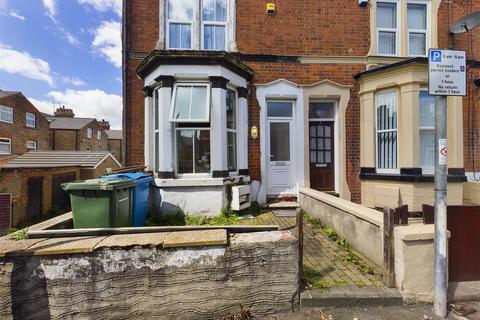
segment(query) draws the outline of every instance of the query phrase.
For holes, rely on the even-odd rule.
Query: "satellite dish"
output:
[[[477,11],[456,21],[450,28],[450,32],[454,34],[457,34],[467,32],[472,30],[479,25],[480,25],[480,11]]]

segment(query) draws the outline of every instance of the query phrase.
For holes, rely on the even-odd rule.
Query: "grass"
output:
[[[322,280],[322,276],[321,272],[314,269],[310,267],[304,266],[302,272],[302,289],[308,289],[312,288],[323,289],[327,289],[336,287],[340,287],[346,285],[346,282],[342,281],[337,281],[329,282]]]
[[[24,240],[28,239],[28,228],[24,228],[11,234],[11,235],[10,239],[13,240],[17,241]]]
[[[237,223],[241,215],[250,215],[257,216],[263,212],[263,207],[256,202],[253,202],[249,208],[236,212],[230,209],[223,208],[219,216],[212,217],[208,217],[197,215],[184,214],[180,212],[173,214],[162,216],[164,215],[159,215],[154,212],[150,212],[146,222],[146,226],[184,226],[215,225],[232,225]]]

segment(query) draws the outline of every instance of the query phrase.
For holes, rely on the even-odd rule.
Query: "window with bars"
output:
[[[377,2],[376,16],[377,34],[377,48],[378,54],[387,55],[398,55],[398,35],[397,2]]]
[[[203,50],[226,50],[227,38],[228,0],[167,0],[167,47],[170,49],[196,49],[200,48]],[[199,38],[196,31],[200,29]]]
[[[421,3],[407,3],[408,29],[408,36],[409,56],[426,56],[427,52],[427,41],[428,29],[427,22],[428,18],[427,13],[427,4]]]
[[[420,161],[423,174],[434,174],[435,152],[435,97],[428,95],[428,91],[424,90],[421,90],[419,96],[419,117],[420,157]]]
[[[377,172],[382,173],[393,173],[397,171],[397,109],[396,92],[387,92],[383,93],[377,94],[376,99],[376,142],[377,164]]]

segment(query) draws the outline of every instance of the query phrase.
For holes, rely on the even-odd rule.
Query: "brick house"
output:
[[[105,132],[107,136],[107,149],[120,163],[124,162],[122,160],[123,151],[122,150],[123,141],[123,137],[122,130],[114,130],[107,129]]]
[[[4,91],[0,90],[0,158],[12,155],[20,155],[31,150],[46,150],[50,149],[49,134],[49,125],[48,121],[36,108],[21,92],[9,91]]]
[[[433,202],[433,181],[432,98],[424,91],[428,81],[427,48],[452,48],[467,51],[470,67],[468,74],[468,97],[449,97],[449,204],[461,204],[463,180],[480,170],[480,146],[478,106],[480,67],[480,33],[477,29],[467,34],[451,35],[447,29],[454,21],[480,8],[480,3],[463,0],[448,2],[436,0],[371,0],[363,7],[356,1],[275,1],[276,8],[273,14],[266,13],[266,2],[226,0],[126,0],[124,4],[123,36],[124,130],[126,165],[144,164],[157,175],[156,183],[161,188],[164,202],[191,212],[214,212],[225,204],[225,184],[251,180],[252,198],[262,203],[272,197],[297,195],[300,188],[307,187],[336,194],[342,198],[370,206],[408,204],[411,211],[418,211],[421,204]]]
[[[98,121],[94,118],[80,118],[76,117],[72,109],[68,109],[63,106],[55,111],[54,116],[47,116],[47,118],[50,122],[52,150],[67,150],[90,151],[107,151],[107,137],[105,130],[109,128],[108,122],[104,120]]]

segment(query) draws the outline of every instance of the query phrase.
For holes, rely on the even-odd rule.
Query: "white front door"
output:
[[[267,148],[268,186],[267,195],[293,194],[295,185],[294,172],[294,155],[293,153],[295,149],[293,136],[294,134],[293,109],[293,102],[281,101],[269,101],[267,104]]]

